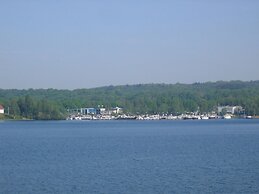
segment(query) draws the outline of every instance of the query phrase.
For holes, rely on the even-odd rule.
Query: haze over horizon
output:
[[[48,88],[65,89],[90,88],[113,85],[156,83],[192,83],[196,82],[240,80],[246,81],[259,80],[259,1],[253,0],[245,1],[241,0],[213,1],[198,0],[194,2],[190,0],[176,1],[163,0],[159,1],[140,1],[132,0],[120,1],[116,0],[106,1],[85,1],[81,0],[49,1],[14,0],[0,2],[0,61],[1,81],[0,87],[5,89],[12,88],[22,89],[33,88]]]
[[[259,80],[218,80],[216,81],[209,81],[199,82],[185,83],[183,82],[167,83],[162,82],[158,83],[159,82],[153,83],[144,83],[120,84],[114,84],[104,85],[89,87],[84,87],[66,88],[62,88],[44,87],[37,87],[19,88],[3,88],[5,87],[0,88],[0,89],[5,90],[42,90],[40,89],[47,90],[51,89],[56,90],[69,90],[69,91],[85,89],[93,89],[109,87],[115,87],[126,86],[149,85],[153,85],[151,84],[158,85],[164,85],[162,84],[169,85],[185,84],[187,85],[200,84],[213,83],[224,82],[229,83],[238,82],[240,81],[244,83],[247,82],[258,82]]]

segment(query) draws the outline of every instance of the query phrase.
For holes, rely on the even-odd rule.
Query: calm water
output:
[[[259,193],[259,120],[210,120],[208,121],[72,121],[41,122],[35,121],[13,122],[0,122],[0,193],[22,193],[26,194],[33,193]]]

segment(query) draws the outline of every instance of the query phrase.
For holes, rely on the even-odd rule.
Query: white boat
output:
[[[204,120],[208,120],[209,118],[209,117],[205,115],[200,117],[202,118],[200,119]]]
[[[227,114],[225,116],[224,114],[224,119],[231,119],[231,115]]]

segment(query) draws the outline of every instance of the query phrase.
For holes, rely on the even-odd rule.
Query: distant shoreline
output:
[[[136,121],[155,121],[153,120],[160,121],[169,121],[186,120],[240,120],[250,120],[259,119],[259,116],[253,116],[249,118],[245,117],[234,117],[230,119],[219,118],[213,119],[204,119],[188,118],[184,118],[178,119],[180,118],[172,119],[165,119],[161,118],[157,119],[146,119],[128,118],[122,118],[104,119],[37,119],[19,118],[0,118],[0,121],[123,121],[127,120]]]

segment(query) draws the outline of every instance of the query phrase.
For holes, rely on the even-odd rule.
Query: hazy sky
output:
[[[164,0],[55,0],[0,0],[0,69],[1,75],[0,88],[56,88],[61,89],[90,88],[99,86],[144,83],[187,83],[224,80],[259,80],[259,0],[253,0]]]

